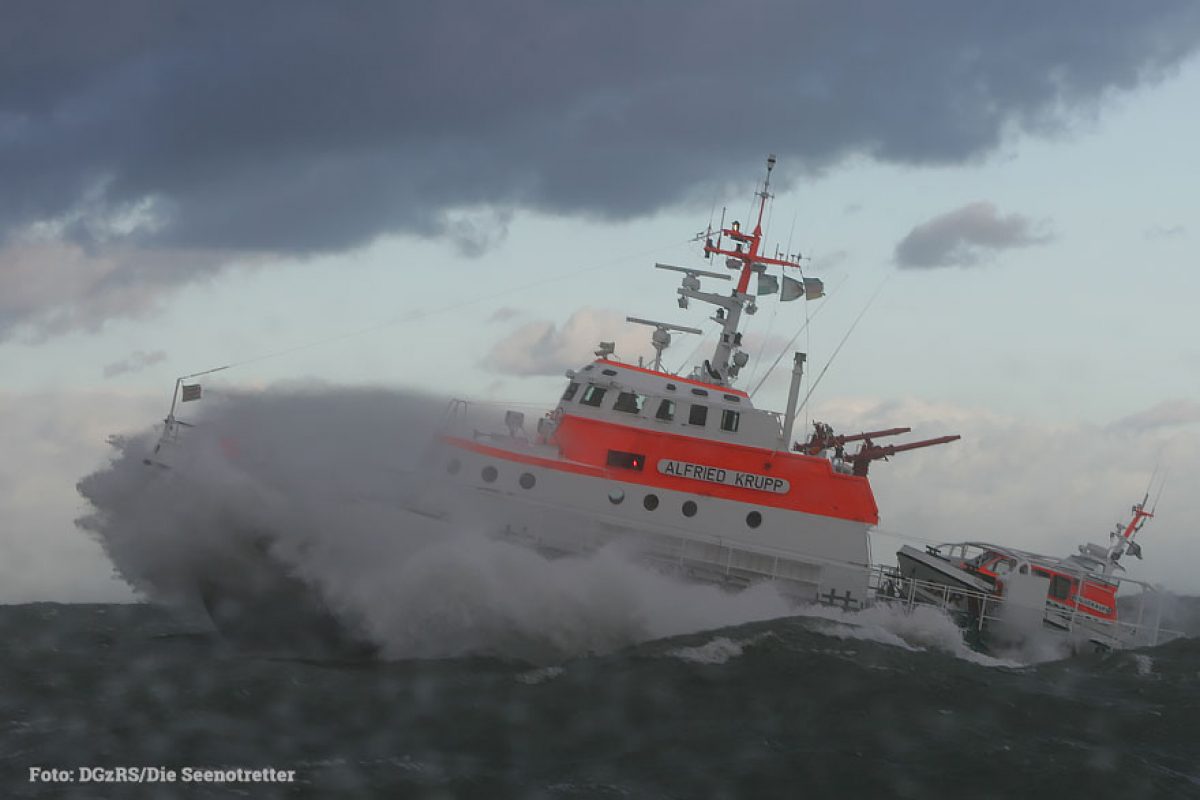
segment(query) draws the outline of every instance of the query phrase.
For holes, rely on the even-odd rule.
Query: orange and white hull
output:
[[[444,436],[430,455],[431,477],[413,509],[457,525],[476,526],[553,554],[577,555],[611,545],[628,548],[640,558],[693,579],[739,588],[772,579],[784,593],[799,601],[832,603],[855,610],[868,602],[869,523],[734,499],[694,480],[688,488],[663,486],[658,470],[635,473],[621,470],[594,469],[553,457],[554,450],[535,446],[505,448]]]

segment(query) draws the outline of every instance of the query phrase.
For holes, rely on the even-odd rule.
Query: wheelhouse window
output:
[[[581,404],[596,407],[600,406],[606,393],[606,389],[595,385],[589,385],[586,389],[580,401]]]
[[[617,467],[636,470],[640,471],[644,469],[645,459],[645,455],[613,450],[609,450],[607,457],[607,465],[611,467]]]
[[[740,413],[736,411],[726,409],[722,411],[720,426],[721,430],[733,433],[737,433],[740,417]]]
[[[1049,590],[1049,596],[1057,600],[1067,600],[1070,595],[1072,582],[1070,578],[1064,575],[1058,574],[1054,574],[1051,580],[1051,584]]]
[[[655,418],[664,421],[672,421],[675,413],[675,401],[668,399],[662,399],[655,414]]]
[[[691,404],[689,414],[689,425],[702,426],[706,425],[708,407],[701,404]]]
[[[580,384],[577,382],[570,382],[562,397],[562,402],[568,402],[572,400],[578,391]]]
[[[640,413],[644,404],[645,397],[634,392],[620,392],[613,407],[614,410],[632,414],[636,414]]]

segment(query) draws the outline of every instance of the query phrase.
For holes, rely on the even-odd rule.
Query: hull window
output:
[[[652,511],[656,510],[659,505],[659,498],[654,494],[647,494],[643,501],[643,505],[646,510]]]
[[[532,489],[536,483],[536,477],[531,473],[526,472],[521,475],[519,479],[519,485],[525,489]]]
[[[481,476],[484,481],[490,483],[494,482],[498,477],[498,470],[493,466],[486,466],[481,472]]]
[[[625,499],[625,492],[619,488],[615,488],[609,492],[608,497],[611,504],[618,505]]]
[[[696,515],[698,509],[697,505],[694,501],[688,500],[682,506],[682,512],[685,517],[692,517]]]
[[[760,526],[762,522],[762,516],[760,512],[756,511],[750,511],[746,518],[747,525],[751,528],[756,528]]]
[[[455,475],[461,470],[461,462],[457,459],[452,459],[446,466],[447,473],[451,475]]]

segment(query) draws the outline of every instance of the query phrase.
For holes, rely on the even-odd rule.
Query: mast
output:
[[[744,354],[734,352],[741,346],[741,335],[738,331],[743,311],[752,315],[757,309],[749,290],[752,274],[764,272],[769,265],[800,269],[799,256],[783,258],[768,257],[761,254],[762,224],[766,203],[772,196],[769,191],[771,174],[777,158],[771,153],[767,160],[767,172],[762,189],[755,194],[759,199],[758,217],[753,232],[748,234],[742,231],[740,222],[734,220],[728,228],[720,227],[717,244],[713,240],[713,232],[709,229],[704,250],[706,259],[716,255],[725,257],[728,268],[740,270],[736,287],[728,297],[706,292],[686,286],[678,290],[680,296],[719,306],[713,320],[722,325],[722,332],[711,359],[703,365],[704,380],[719,385],[728,385],[746,361]],[[734,243],[728,247],[722,247],[726,236]]]
[[[1124,528],[1119,524],[1109,537],[1112,541],[1107,554],[1106,568],[1111,564],[1115,564],[1126,552],[1140,559],[1141,555],[1141,546],[1133,539],[1148,520],[1154,517],[1153,511],[1146,511],[1145,507],[1148,497],[1148,490],[1143,501],[1132,506],[1132,519]]]

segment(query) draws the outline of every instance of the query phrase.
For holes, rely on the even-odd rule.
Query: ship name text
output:
[[[716,483],[754,490],[785,494],[789,491],[789,484],[787,480],[771,476],[748,473],[692,463],[669,460],[659,460],[657,467],[659,472],[666,475]]]

